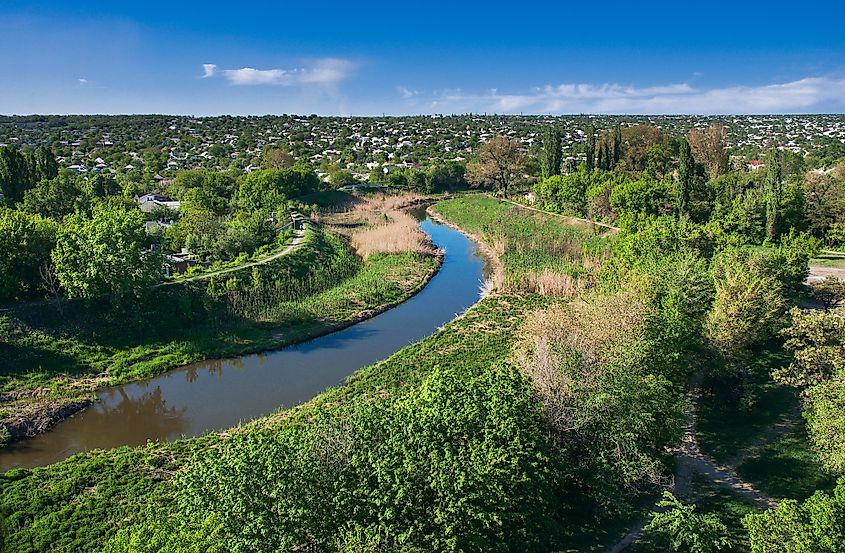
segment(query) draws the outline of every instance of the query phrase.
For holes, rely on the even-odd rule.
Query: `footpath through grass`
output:
[[[818,489],[831,490],[835,484],[835,478],[824,470],[810,445],[805,421],[801,415],[800,397],[795,389],[769,382],[760,387],[754,405],[746,407],[735,401],[725,397],[725,392],[715,391],[703,398],[699,403],[698,439],[702,452],[720,464],[733,468],[742,479],[771,497],[804,500]]]

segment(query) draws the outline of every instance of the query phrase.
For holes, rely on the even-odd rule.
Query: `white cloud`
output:
[[[845,78],[809,77],[795,81],[758,86],[743,85],[706,89],[695,88],[686,83],[644,87],[629,86],[612,83],[598,85],[590,84],[564,84],[539,87],[524,93],[504,94],[495,89],[482,93],[467,93],[461,90],[443,91],[431,97],[430,107],[441,112],[552,113],[700,114],[741,113],[777,113],[812,110],[816,106],[824,108],[833,104],[845,106]]]
[[[416,90],[412,90],[404,86],[397,86],[397,90],[403,99],[409,99],[420,94],[420,92]]]
[[[245,67],[237,69],[227,69],[219,70],[215,64],[203,64],[204,73],[203,78],[213,77],[219,74],[228,80],[231,84],[240,86],[259,85],[269,85],[290,86],[314,84],[319,85],[334,85],[349,77],[354,69],[356,64],[348,60],[333,58],[322,58],[300,67],[285,69],[278,68],[268,69],[259,69],[251,67]]]
[[[80,85],[84,85],[88,83],[89,82],[88,79],[84,78],[78,78],[78,81]]]

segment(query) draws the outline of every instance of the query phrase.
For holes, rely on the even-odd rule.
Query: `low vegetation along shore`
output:
[[[802,406],[788,386],[803,388],[804,399],[829,384],[823,375],[807,373],[808,361],[835,350],[808,352],[808,333],[840,320],[790,309],[807,273],[807,254],[788,240],[762,249],[744,246],[716,247],[691,224],[658,217],[612,235],[479,194],[441,201],[431,211],[482,241],[501,262],[502,276],[476,306],[426,339],[352,375],[345,383],[304,404],[225,432],[175,442],[81,454],[46,468],[13,470],[0,477],[0,545],[5,551],[72,550],[137,551],[622,551],[777,551],[775,543],[809,543],[802,551],[836,551],[836,516],[843,484],[830,496],[842,451],[822,441],[829,408],[818,400]],[[330,224],[352,235],[352,243],[382,242],[382,232],[338,217]],[[802,409],[814,409],[807,425],[797,414]],[[389,255],[369,253],[366,264]],[[782,462],[782,470],[760,470]],[[384,224],[403,224],[388,215]]]
[[[0,311],[0,355],[5,360],[0,373],[0,424],[6,441],[32,436],[91,403],[96,389],[148,377],[195,361],[275,349],[347,326],[391,307],[418,291],[438,269],[440,257],[412,218],[400,210],[370,201],[347,216],[356,230],[346,235],[333,226],[308,225],[301,242],[287,253],[265,264],[244,267],[221,275],[150,288],[137,297],[115,304],[107,298],[92,302],[60,300],[47,303],[25,303]],[[401,242],[385,242],[378,237],[384,232],[404,236]]]

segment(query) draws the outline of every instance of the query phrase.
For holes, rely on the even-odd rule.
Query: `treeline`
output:
[[[425,168],[412,166],[391,168],[386,173],[380,166],[370,172],[367,180],[369,184],[386,185],[399,190],[408,190],[423,193],[434,193],[455,190],[466,189],[468,184],[465,178],[466,168],[465,164],[458,161],[448,160],[433,163]],[[339,188],[349,185],[362,184],[350,171],[334,166],[329,171],[329,181],[332,188]]]
[[[663,216],[672,216],[700,225],[701,231],[727,244],[752,244],[775,243],[781,236],[805,232],[832,248],[845,244],[845,159],[826,170],[808,170],[803,157],[775,148],[770,149],[757,170],[731,168],[725,128],[713,125],[703,130],[694,130],[686,137],[675,138],[667,136],[654,127],[638,126],[614,129],[597,137],[592,129],[587,129],[586,162],[567,174],[561,174],[559,160],[559,136],[548,134],[544,148],[545,176],[533,189],[539,203],[550,211],[612,223],[627,229],[634,229],[652,219]]]

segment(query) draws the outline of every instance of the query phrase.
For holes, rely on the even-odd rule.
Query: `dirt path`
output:
[[[206,279],[225,274],[268,263],[293,251],[303,241],[305,234],[305,230],[297,230],[293,240],[281,250],[261,259],[251,262],[208,273],[204,273],[194,276],[179,279],[162,284],[163,285],[168,285],[189,282]]]
[[[840,252],[829,250],[821,250],[820,255],[829,256],[832,260],[841,259],[844,263],[837,263],[844,266],[837,267],[833,266],[815,265],[810,264],[810,274],[806,281],[811,282],[823,280],[828,276],[835,276],[840,280],[845,281],[845,257],[845,252]]]
[[[529,206],[503,198],[495,198],[500,201],[512,204],[521,208],[564,219],[575,226],[579,225],[584,225],[592,227],[600,227],[606,229],[611,233],[617,233],[622,229],[608,224],[586,219],[554,213]]]
[[[789,421],[785,420],[786,415],[763,433],[753,445],[745,449],[732,459],[730,466],[720,466],[701,452],[696,436],[697,428],[697,405],[702,377],[699,373],[690,382],[692,400],[687,413],[687,420],[684,426],[684,436],[680,445],[675,451],[676,469],[673,481],[668,490],[680,499],[690,495],[692,475],[701,474],[714,483],[736,494],[746,501],[760,508],[771,508],[777,505],[774,500],[741,479],[734,468],[753,455],[759,450],[766,439],[775,433],[784,433],[796,423],[789,425]],[[649,515],[635,526],[621,539],[608,549],[608,553],[619,553],[634,543],[651,520]]]
[[[807,279],[808,282],[820,281],[825,279],[828,276],[836,276],[840,281],[845,281],[845,268],[830,267],[814,266],[810,266],[810,274]]]

